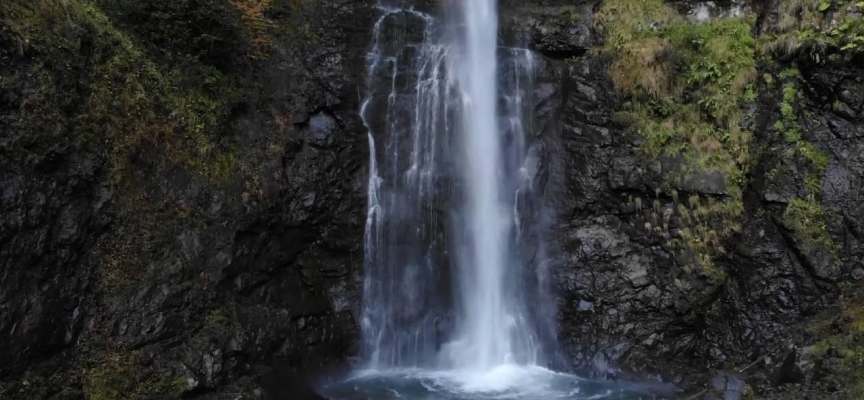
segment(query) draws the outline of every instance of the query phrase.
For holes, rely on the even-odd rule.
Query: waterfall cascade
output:
[[[542,367],[555,345],[551,302],[547,298],[544,237],[551,220],[543,201],[543,145],[532,129],[536,59],[529,50],[498,46],[497,0],[456,0],[441,19],[413,9],[379,4],[381,16],[374,25],[372,45],[367,57],[368,91],[360,112],[369,134],[370,161],[365,249],[364,297],[361,324],[364,367],[346,381],[325,387],[325,394],[339,400],[386,400],[421,398],[429,400],[548,399],[650,399],[634,385],[589,381]]]
[[[444,278],[439,267],[447,261],[443,253],[445,239],[440,208],[445,207],[446,191],[438,179],[444,166],[444,157],[448,152],[449,109],[450,87],[445,72],[447,47],[436,40],[437,35],[434,18],[420,12],[382,7],[383,14],[374,27],[372,48],[367,57],[370,93],[362,107],[361,114],[369,130],[370,158],[369,202],[365,236],[365,266],[363,318],[361,323],[365,356],[374,368],[429,365],[437,352],[441,324],[446,320],[446,301],[440,294]],[[424,28],[416,43],[403,43],[410,38],[402,31],[406,19]]]
[[[536,210],[539,201],[532,191],[538,164],[536,151],[530,151],[531,92],[535,60],[528,50],[498,47],[497,0],[463,0],[441,20],[416,10],[381,6],[382,15],[373,28],[373,44],[367,56],[368,94],[360,112],[369,131],[370,157],[369,204],[366,228],[364,298],[362,325],[364,355],[372,368],[424,367],[483,370],[506,364],[534,365],[540,360],[541,346],[524,303],[527,294],[539,292],[534,274],[528,267],[523,250],[525,231],[538,229],[524,210]]]
[[[523,122],[518,113],[520,107],[498,107],[499,95],[497,36],[498,30],[497,0],[472,0],[458,2],[455,21],[450,38],[452,42],[449,63],[451,78],[459,96],[459,119],[455,133],[459,138],[460,149],[455,153],[464,185],[457,207],[464,217],[464,225],[458,227],[459,241],[450,244],[457,249],[458,305],[460,313],[457,318],[456,339],[447,346],[453,367],[486,370],[509,362],[536,363],[533,351],[535,337],[523,314],[518,269],[526,267],[513,262],[510,248],[518,249],[514,227],[520,216],[514,209],[519,173],[525,161],[523,131],[508,132],[503,122],[511,122],[521,128]],[[515,97],[521,101],[521,93],[500,93],[505,100]]]

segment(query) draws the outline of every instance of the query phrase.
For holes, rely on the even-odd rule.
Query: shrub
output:
[[[864,11],[864,2],[857,0],[781,0],[778,6],[779,22],[767,32],[762,44],[762,50],[783,57],[788,57],[803,53],[819,60],[839,55],[849,57],[864,54],[864,19],[860,18],[860,13]]]
[[[837,251],[836,245],[827,230],[822,209],[820,205],[812,195],[804,199],[797,198],[790,201],[782,217],[782,221],[785,226],[793,231],[804,247],[810,249],[818,247],[823,247],[828,249],[833,252]]]

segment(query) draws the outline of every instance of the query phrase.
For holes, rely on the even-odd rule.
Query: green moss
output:
[[[87,400],[139,400],[162,399],[179,399],[184,392],[188,390],[188,386],[183,379],[172,377],[164,373],[156,372],[146,372],[138,363],[138,356],[134,353],[126,355],[110,357],[97,366],[86,371],[84,382],[84,392]]]
[[[709,24],[689,24],[660,1],[635,2],[623,1],[604,2],[598,13],[598,21],[609,37],[603,51],[613,56],[610,71],[617,88],[633,99],[633,109],[630,116],[638,130],[647,140],[643,149],[648,155],[681,154],[688,158],[695,171],[717,169],[734,177],[741,174],[741,168],[746,162],[750,134],[740,127],[743,104],[755,100],[755,92],[750,84],[755,76],[755,41],[750,33],[750,19],[719,19]]]
[[[19,40],[19,52],[23,53],[31,48],[41,51],[51,51],[50,46],[59,46],[66,48],[77,44],[73,35],[64,35],[63,30],[68,28],[79,29],[84,26],[94,29],[97,34],[112,34],[116,33],[106,17],[91,3],[87,1],[39,0],[8,0],[0,3],[0,18],[3,22]],[[119,43],[124,46],[128,43]]]
[[[751,385],[746,383],[741,393],[741,399],[744,400],[754,400],[755,398],[755,392]]]
[[[793,199],[787,206],[782,218],[783,224],[794,232],[802,245],[808,248],[824,247],[836,253],[837,247],[827,230],[822,209],[819,203],[814,200],[813,196],[809,196],[805,199]]]
[[[779,21],[766,34],[762,40],[762,47],[765,51],[782,56],[786,56],[802,53],[822,59],[841,58],[847,59],[864,53],[864,22],[859,15],[864,9],[864,4],[859,0],[781,0],[778,6]]]
[[[156,64],[134,37],[122,30],[91,0],[11,0],[0,5],[0,17],[19,40],[21,52],[33,53],[49,60],[49,64],[66,62],[70,54],[76,54],[80,46],[79,40],[88,32],[93,34],[95,45],[103,56],[90,66],[82,80],[87,92],[81,112],[74,119],[73,131],[81,145],[100,149],[109,159],[112,181],[119,185],[129,177],[131,167],[130,154],[143,147],[157,148],[170,163],[181,165],[218,183],[223,182],[238,169],[236,147],[216,132],[222,129],[231,107],[240,99],[236,93],[234,80],[213,67],[205,66],[192,59],[184,59],[171,68]],[[51,91],[52,71],[47,70],[43,88]],[[51,109],[49,101],[34,110]],[[38,98],[31,96],[29,101],[41,104]]]
[[[864,332],[864,302],[862,302],[857,304],[849,305],[844,309],[844,315],[848,316],[851,319],[850,326],[854,333],[855,332]]]
[[[778,125],[785,128],[783,134],[785,139],[787,143],[792,144],[798,144],[801,140],[801,134],[797,129],[793,128],[787,128],[786,125]]]
[[[821,194],[822,178],[812,174],[808,174],[805,178],[805,188],[810,196],[817,196],[820,192]]]
[[[800,78],[800,71],[795,67],[789,67],[780,72],[779,77],[782,81],[787,82],[793,81]]]
[[[118,55],[96,69],[98,75],[91,83],[91,95],[87,102],[87,110],[80,120],[80,133],[86,138],[98,137],[100,131],[112,138],[111,159],[112,169],[115,182],[120,181],[128,174],[130,152],[145,143],[161,149],[170,160],[204,176],[218,180],[219,160],[236,156],[223,154],[234,150],[231,146],[220,141],[214,133],[220,128],[220,122],[227,118],[229,108],[234,99],[231,83],[210,84],[210,79],[228,80],[211,68],[191,66],[182,75],[176,71],[164,76],[153,63],[134,52]],[[204,75],[193,75],[195,71]]]
[[[756,102],[758,98],[757,92],[755,86],[752,84],[748,84],[745,89],[744,97],[743,100],[745,104],[752,104]]]
[[[0,2],[0,41],[16,45],[0,47],[0,59],[10,68],[0,68],[0,84],[10,99],[21,98],[21,107],[13,113],[5,138],[17,165],[40,164],[40,150],[53,146],[26,146],[30,143],[53,143],[78,147],[72,153],[92,155],[93,167],[106,171],[113,186],[109,205],[126,222],[115,229],[117,235],[106,235],[98,250],[100,290],[106,294],[129,289],[141,276],[146,263],[139,259],[143,249],[159,247],[176,236],[172,231],[177,226],[203,222],[197,206],[165,181],[188,176],[206,192],[219,192],[256,172],[247,166],[263,150],[257,147],[242,155],[230,123],[232,109],[242,101],[238,78],[228,73],[231,69],[206,64],[206,50],[194,50],[206,36],[196,26],[193,36],[162,43],[163,33],[151,33],[160,27],[179,34],[185,32],[173,23],[184,24],[187,14],[170,14],[159,8],[176,3],[181,11],[222,0],[155,0],[146,2],[101,0],[4,0]],[[180,40],[191,49],[189,53],[178,54]],[[211,6],[202,19],[216,17]],[[210,34],[218,23],[202,25]],[[130,10],[129,19],[123,19],[122,10]],[[224,28],[218,34],[228,41]],[[155,49],[164,43],[169,49]],[[157,11],[140,13],[151,8]]]
[[[751,134],[741,126],[745,105],[754,102],[757,96],[753,83],[756,77],[756,40],[751,34],[751,18],[720,18],[704,24],[690,24],[672,8],[660,0],[631,1],[627,0],[609,0],[602,3],[597,13],[597,24],[607,39],[602,51],[611,57],[609,70],[616,87],[631,100],[632,107],[627,113],[632,127],[646,139],[640,150],[647,156],[655,158],[665,154],[680,156],[685,160],[684,172],[672,179],[679,182],[701,172],[720,171],[726,176],[728,195],[720,201],[705,202],[691,212],[699,218],[680,218],[687,223],[671,244],[681,252],[687,263],[712,272],[712,256],[723,251],[719,241],[736,230],[742,209],[742,190],[750,160],[749,149]]]
[[[780,118],[773,126],[775,130],[789,146],[786,150],[789,158],[801,157],[805,163],[810,165],[810,172],[805,175],[803,184],[807,194],[805,199],[795,199],[790,202],[782,218],[784,225],[793,230],[803,246],[809,248],[824,247],[836,254],[838,248],[827,231],[823,212],[818,199],[821,192],[822,180],[830,160],[827,155],[817,149],[802,137],[797,114],[798,102],[800,95],[797,89],[799,74],[797,68],[787,68],[779,74],[779,79],[783,82],[780,109]]]
[[[826,336],[813,345],[814,355],[818,358],[825,357],[832,348],[832,354],[839,353],[842,358],[842,367],[836,370],[836,378],[841,384],[842,393],[849,397],[841,396],[841,398],[857,399],[864,398],[864,355],[864,345],[862,341],[864,330],[864,298],[859,298],[854,298],[841,301],[840,319],[837,310],[828,311],[811,324],[808,331],[813,334],[821,334]]]
[[[841,351],[848,374],[847,380],[849,384],[847,392],[854,398],[864,398],[864,342],[861,341],[862,333],[864,333],[864,302],[859,301],[845,304],[843,308],[843,314],[850,319],[849,327],[849,331],[845,336],[839,339]]]
[[[798,150],[802,156],[811,162],[816,167],[820,174],[824,174],[830,162],[828,156],[814,147],[811,143],[800,141],[798,143]]]
[[[566,6],[561,9],[561,15],[565,20],[571,24],[578,24],[581,18],[578,8],[574,6]]]
[[[169,94],[168,105],[176,125],[186,134],[183,139],[185,143],[184,152],[181,156],[196,171],[218,183],[227,183],[232,175],[239,170],[239,152],[235,143],[225,143],[214,139],[213,132],[218,130],[223,121],[229,118],[230,106],[240,100],[233,81],[214,68],[205,66],[195,66],[192,73],[188,70],[175,70],[169,76],[169,81],[172,86],[180,89]]]
[[[213,309],[205,318],[205,326],[209,327],[213,327],[223,325],[228,322],[228,318],[224,314],[221,309]]]
[[[780,111],[781,119],[775,122],[774,129],[783,136],[787,144],[796,145],[801,141],[801,133],[800,133],[795,112],[798,97],[798,93],[794,79],[797,77],[797,69],[789,69],[780,74],[780,78],[784,83],[782,89],[782,100],[780,106]]]

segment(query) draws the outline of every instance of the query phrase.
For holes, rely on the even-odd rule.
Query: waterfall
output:
[[[659,398],[640,385],[617,381],[593,381],[547,368],[557,353],[554,302],[549,289],[549,250],[544,239],[555,218],[545,197],[549,171],[547,158],[551,153],[535,128],[533,110],[542,104],[542,94],[535,96],[534,78],[540,68],[548,67],[528,49],[498,45],[497,0],[449,0],[441,18],[403,5],[412,0],[379,0],[380,15],[372,30],[372,42],[366,58],[367,88],[360,113],[369,135],[369,172],[361,330],[361,366],[344,380],[324,384],[321,391],[328,398],[378,400],[425,399],[435,400],[542,399],[582,400]]]
[[[540,160],[538,146],[531,134],[532,87],[535,62],[530,50],[498,47],[497,0],[462,0],[441,19],[413,9],[379,4],[381,15],[374,25],[372,43],[367,59],[367,94],[360,111],[369,134],[370,160],[365,250],[363,313],[361,320],[362,356],[374,370],[411,367],[487,371],[502,365],[532,365],[542,361],[541,343],[533,327],[541,306],[526,307],[526,301],[543,297],[537,265],[529,266],[542,247],[536,214],[542,202],[535,188]]]
[[[368,195],[368,212],[365,236],[365,266],[363,315],[361,323],[364,356],[373,368],[404,366],[431,366],[441,342],[440,326],[447,320],[446,296],[442,296],[441,289],[447,287],[441,268],[446,262],[443,252],[445,237],[439,216],[447,191],[438,184],[439,171],[444,165],[443,157],[447,148],[449,84],[445,75],[446,46],[439,41],[434,18],[419,11],[381,6],[382,15],[373,28],[373,44],[367,58],[369,92],[361,109],[361,115],[368,130],[370,150],[370,173]],[[423,26],[422,32],[408,32],[410,26]]]
[[[532,335],[518,304],[519,294],[512,291],[519,286],[509,286],[510,291],[505,294],[506,281],[515,278],[508,250],[514,227],[512,215],[514,196],[507,193],[509,176],[504,149],[504,136],[499,123],[497,34],[498,30],[497,0],[469,0],[459,2],[455,32],[451,36],[453,51],[450,65],[461,95],[461,119],[458,132],[462,146],[457,164],[461,166],[465,189],[462,202],[463,214],[466,218],[459,266],[462,319],[458,321],[459,333],[451,351],[452,361],[456,367],[484,370],[512,361],[533,362],[527,342]],[[505,115],[505,120],[515,116]]]

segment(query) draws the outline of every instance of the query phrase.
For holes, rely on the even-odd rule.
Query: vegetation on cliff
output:
[[[840,302],[839,310],[834,310],[828,315],[816,321],[810,328],[811,332],[826,337],[812,346],[812,350],[815,361],[822,366],[829,365],[836,369],[836,377],[845,387],[844,394],[851,399],[859,399],[864,398],[864,297],[858,296]]]
[[[633,1],[611,0],[602,2],[597,14],[597,23],[606,40],[600,51],[610,57],[610,74],[616,86],[628,100],[624,114],[633,129],[643,137],[642,152],[651,158],[682,160],[683,168],[666,171],[669,180],[661,190],[676,202],[677,233],[666,245],[678,253],[686,270],[700,271],[721,280],[724,272],[714,267],[713,258],[724,252],[722,242],[737,231],[743,207],[743,192],[753,160],[751,134],[745,127],[749,114],[746,107],[780,89],[779,118],[773,126],[788,156],[809,165],[803,183],[807,195],[792,200],[780,220],[806,248],[824,247],[836,253],[836,247],[826,229],[824,214],[819,201],[823,176],[828,165],[828,157],[804,138],[798,121],[801,117],[798,88],[799,73],[794,66],[777,73],[766,72],[763,82],[757,82],[758,71],[777,69],[770,55],[783,48],[783,57],[805,48],[813,55],[836,59],[853,56],[862,50],[855,44],[864,39],[860,34],[860,4],[848,1],[820,2],[785,0],[779,5],[779,26],[763,37],[754,38],[754,16],[716,18],[706,22],[689,21],[661,0]],[[695,190],[686,182],[716,171],[721,172],[725,180],[725,192]],[[686,202],[679,201],[679,192],[689,188],[691,192]],[[785,43],[792,39],[800,40],[792,50]],[[815,33],[814,26],[822,27],[820,36]]]
[[[23,291],[21,303],[3,294],[2,307],[11,307],[11,324],[21,327],[25,312],[14,308],[32,301],[42,305],[28,317],[35,321],[26,329],[3,330],[1,339],[23,337],[19,342],[5,343],[22,357],[1,362],[0,374],[18,373],[49,356],[69,361],[57,375],[80,376],[86,398],[103,400],[125,398],[175,398],[186,383],[170,377],[180,372],[143,365],[128,348],[140,349],[143,344],[124,342],[106,320],[120,315],[131,320],[123,307],[132,307],[128,292],[169,282],[150,277],[173,273],[170,283],[183,282],[186,291],[209,278],[198,259],[174,263],[178,270],[166,272],[167,259],[174,257],[181,232],[196,240],[217,233],[230,235],[243,224],[248,197],[260,196],[265,179],[277,180],[273,170],[283,165],[263,161],[280,160],[287,129],[295,128],[283,109],[270,111],[254,75],[274,49],[266,44],[298,28],[295,15],[304,1],[212,0],[0,0],[0,171],[0,186],[27,200],[38,196],[40,204],[26,204],[21,210],[4,208],[0,226],[4,268],[21,260],[21,267],[3,271],[4,291]],[[32,254],[6,241],[45,230]],[[62,281],[51,296],[26,292],[29,282]],[[274,130],[255,142],[246,131],[267,127],[271,122]],[[42,329],[60,341],[32,346],[26,341],[47,342],[46,338],[28,333]],[[165,314],[208,306],[202,297],[201,304],[173,307]],[[69,300],[73,309],[63,309],[60,317],[51,306]],[[92,325],[74,327],[69,318],[88,318]],[[6,225],[19,215],[27,215],[28,222]],[[70,348],[86,355],[55,355]],[[17,398],[38,398],[23,390]],[[28,351],[16,351],[18,343],[25,343]],[[214,317],[201,314],[197,318],[211,322]],[[105,304],[121,304],[107,312]],[[193,317],[183,322],[194,327]]]
[[[671,170],[664,171],[666,181],[657,189],[653,220],[663,213],[661,201],[674,203],[676,217],[657,228],[652,221],[645,226],[661,237],[674,231],[675,237],[667,242],[667,248],[676,252],[685,271],[699,271],[718,282],[725,279],[725,271],[713,262],[724,252],[722,244],[732,238],[742,221],[744,194],[752,183],[785,186],[755,213],[760,219],[770,212],[770,220],[793,240],[795,250],[809,267],[835,271],[842,260],[841,248],[828,229],[836,215],[822,206],[823,182],[832,159],[822,149],[825,143],[815,141],[813,114],[826,108],[822,104],[812,104],[812,89],[798,68],[855,65],[864,51],[863,2],[844,0],[824,1],[782,0],[774,15],[769,9],[762,15],[778,19],[760,33],[755,16],[722,17],[704,21],[690,21],[661,0],[631,1],[604,0],[596,15],[598,25],[606,40],[599,52],[609,58],[609,75],[625,99],[623,114],[633,131],[642,136],[641,153]],[[860,302],[844,301],[841,320],[818,336],[829,337],[817,346],[817,357],[840,359],[843,390],[854,399],[864,395],[864,353]],[[688,185],[689,178],[714,172],[722,172],[727,184],[725,191],[706,190]],[[764,159],[775,159],[764,176],[752,177],[754,167],[766,168]],[[749,129],[759,129],[760,143],[752,143]],[[837,102],[831,107],[844,115],[845,105]],[[668,160],[681,160],[681,169]]]
[[[80,145],[98,149],[108,156],[114,184],[123,184],[130,174],[130,157],[143,147],[158,148],[167,162],[181,165],[214,181],[227,181],[237,167],[237,144],[219,133],[232,107],[238,100],[234,79],[216,68],[189,57],[164,65],[159,65],[131,35],[122,29],[94,2],[86,0],[61,1],[56,0],[22,1],[14,0],[1,5],[4,23],[11,28],[11,35],[18,43],[18,53],[46,58],[46,64],[31,66],[41,78],[37,94],[26,98],[24,114],[37,119],[57,105],[51,101],[57,90],[65,59],[84,49],[91,51],[91,64],[80,79],[84,98],[83,103],[73,117],[72,133]],[[34,121],[23,121],[22,125],[31,125]]]
[[[766,74],[769,81],[779,80],[782,95],[779,109],[780,117],[772,127],[786,147],[785,156],[792,160],[798,160],[805,172],[804,183],[804,196],[790,200],[780,221],[789,229],[792,230],[802,247],[808,250],[823,247],[836,254],[838,248],[827,231],[824,214],[820,201],[823,177],[828,166],[829,160],[827,155],[815,148],[813,144],[803,139],[799,122],[800,107],[798,103],[799,94],[797,85],[801,75],[795,67],[786,69],[779,73],[776,79]],[[773,174],[768,178],[774,178]]]
[[[864,54],[864,1],[856,0],[781,0],[778,9],[778,22],[767,32],[763,46],[765,50],[782,57],[788,57],[802,53],[817,60],[834,59],[849,59]]]
[[[746,105],[756,100],[753,84],[757,73],[756,40],[751,33],[752,20],[748,18],[724,18],[701,24],[691,23],[661,0],[637,1],[611,0],[603,2],[597,14],[597,22],[607,39],[602,51],[611,57],[610,74],[616,86],[630,101],[625,114],[632,122],[631,126],[646,140],[641,149],[649,158],[668,157],[682,160],[683,167],[672,175],[664,190],[676,199],[680,228],[667,245],[677,251],[686,269],[703,272],[722,281],[723,272],[713,266],[712,257],[723,252],[722,240],[738,229],[738,218],[743,210],[742,191],[749,166],[751,133],[743,127]],[[698,175],[713,172],[722,172],[725,187],[721,196],[692,192],[685,202],[677,200],[682,184]]]
[[[15,117],[7,119],[11,162],[24,168],[42,169],[54,158],[42,143],[58,145],[67,142],[79,153],[94,153],[100,166],[105,164],[112,187],[112,202],[120,213],[131,212],[128,225],[121,228],[128,237],[152,238],[156,232],[170,232],[169,227],[189,222],[190,206],[185,200],[172,199],[166,185],[149,186],[162,175],[188,176],[211,191],[236,190],[259,194],[265,162],[261,161],[282,150],[282,134],[288,121],[274,110],[273,139],[266,143],[241,142],[242,135],[233,123],[238,113],[243,113],[257,84],[248,80],[243,73],[272,51],[271,45],[279,35],[299,30],[293,18],[307,3],[302,0],[269,1],[261,0],[152,1],[64,0],[9,0],[0,3],[0,85]],[[128,251],[106,257],[103,287],[119,288],[121,277],[138,276],[120,264],[131,264],[134,259]],[[129,244],[114,244],[110,248],[129,248]]]
[[[268,18],[271,13],[294,14],[305,5],[304,0],[285,0],[180,1],[160,0],[148,2],[92,0],[11,0],[0,3],[0,21],[8,30],[3,33],[9,43],[9,56],[40,61],[29,65],[27,73],[38,76],[39,87],[23,99],[21,113],[24,117],[13,134],[24,137],[33,135],[23,130],[40,125],[53,115],[58,119],[71,118],[71,131],[79,145],[97,150],[109,159],[114,183],[120,185],[129,178],[135,152],[156,150],[162,159],[157,162],[162,170],[178,165],[216,184],[226,184],[243,169],[238,152],[241,145],[230,134],[230,114],[245,101],[240,85],[237,65],[267,56],[276,34],[297,28],[289,23],[278,23]],[[14,90],[22,71],[5,67],[0,81],[7,90]],[[58,103],[70,88],[77,90],[84,103],[71,109]],[[77,60],[87,64],[86,68],[77,71]],[[61,86],[77,81],[80,87],[72,88]]]
[[[172,376],[165,372],[149,372],[140,365],[140,356],[137,352],[121,355],[113,354],[108,356],[97,366],[85,372],[84,377],[84,394],[88,400],[126,400],[179,399],[188,388],[187,383],[183,380]]]

